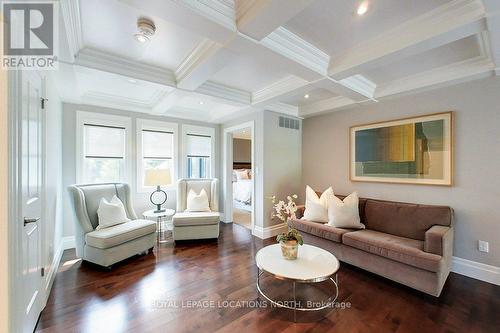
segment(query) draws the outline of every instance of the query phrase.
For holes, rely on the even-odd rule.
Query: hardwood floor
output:
[[[152,253],[120,264],[111,271],[103,270],[75,259],[74,250],[65,251],[48,303],[39,320],[37,331],[48,332],[279,332],[498,332],[500,328],[500,287],[452,273],[440,299],[435,299],[382,278],[345,264],[341,265],[339,276],[340,291],[339,300],[345,307],[312,314],[297,313],[297,323],[293,323],[293,311],[268,307],[251,307],[259,300],[255,285],[257,270],[253,258],[260,247],[274,243],[272,239],[263,241],[251,236],[249,230],[241,226],[221,224],[221,237],[218,241],[188,242],[163,245]],[[269,278],[264,279],[266,290],[274,291],[276,297],[290,295],[288,283]],[[315,288],[302,286],[298,292],[299,300],[320,296],[320,289],[326,290],[326,284]],[[229,304],[227,300],[238,301]]]

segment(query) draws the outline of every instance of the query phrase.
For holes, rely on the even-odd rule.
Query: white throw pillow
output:
[[[98,225],[96,229],[97,230],[103,229],[130,221],[126,213],[125,208],[121,200],[115,195],[109,203],[105,198],[101,198],[97,212],[98,218]]]
[[[208,196],[205,190],[206,189],[202,189],[199,194],[197,194],[191,189],[190,188],[187,198],[187,207],[186,212],[209,212],[211,211],[209,205]]]
[[[323,192],[320,198],[310,186],[306,186],[306,192],[305,209],[303,218],[311,221],[323,223],[328,223],[328,199],[334,195],[333,189],[330,187]]]
[[[352,192],[349,196],[345,197],[343,201],[335,196],[330,197],[328,201],[328,225],[334,227],[340,228],[363,229],[365,228],[365,225],[360,222],[359,209],[359,200],[357,192]]]

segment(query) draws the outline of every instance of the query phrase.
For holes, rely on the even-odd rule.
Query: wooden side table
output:
[[[157,213],[153,210],[148,210],[143,213],[143,217],[146,219],[156,219],[157,225],[157,243],[163,243],[167,242],[167,233],[172,231],[173,226],[169,221],[171,222],[172,217],[175,213],[175,210],[171,209],[164,209],[166,211]]]

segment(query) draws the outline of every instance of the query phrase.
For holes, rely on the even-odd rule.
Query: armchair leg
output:
[[[152,247],[148,249],[148,254],[149,254],[153,253],[153,249],[155,248]]]

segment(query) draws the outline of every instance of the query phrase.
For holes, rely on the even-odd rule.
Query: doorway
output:
[[[254,122],[248,122],[243,124],[225,129],[225,134],[224,138],[225,146],[225,176],[225,191],[226,195],[225,202],[225,221],[234,223],[253,232],[254,225],[255,187],[255,183],[256,169],[254,163]]]

